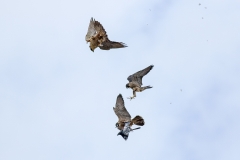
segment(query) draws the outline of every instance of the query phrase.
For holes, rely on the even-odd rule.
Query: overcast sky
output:
[[[115,1],[47,0],[21,0],[0,0],[0,160],[85,160],[89,159],[110,160],[202,160],[240,160],[240,145],[240,49],[240,0],[181,0],[129,0]],[[123,42],[127,44],[127,48],[107,51],[96,49],[94,53],[90,51],[89,44],[86,44],[85,37],[91,16],[101,22],[108,34],[110,40]],[[127,109],[132,116],[141,115],[145,120],[145,126],[131,133],[127,141],[117,135],[118,131],[115,127],[115,123],[119,120],[113,111],[118,93],[123,95]],[[151,85],[153,88],[137,94],[137,98],[131,101],[126,98],[132,95],[132,90],[125,88],[128,76],[152,64],[155,66],[148,75],[143,78],[143,85]]]

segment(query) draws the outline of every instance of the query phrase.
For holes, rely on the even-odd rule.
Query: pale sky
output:
[[[240,0],[184,0],[180,1],[168,0],[132,0],[114,1],[108,0],[98,1],[60,0],[39,0],[31,1],[1,0],[0,5],[0,160],[106,160],[118,160],[123,159],[136,160],[240,160],[240,149],[240,73]],[[119,131],[114,127],[118,119],[113,111],[118,93],[123,95],[127,109],[132,116],[141,115],[145,120],[145,125],[139,130],[131,132],[127,141],[116,135]],[[107,51],[96,49],[94,53],[90,51],[89,44],[86,44],[85,37],[91,16],[101,23],[108,34],[110,40],[123,42],[127,44],[127,48]],[[126,98],[132,95],[132,90],[125,88],[128,76],[150,65],[154,65],[153,70],[143,78],[143,85],[151,85],[153,88],[137,94],[136,99],[130,101]]]

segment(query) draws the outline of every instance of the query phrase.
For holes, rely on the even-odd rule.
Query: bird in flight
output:
[[[128,97],[128,99],[132,100],[133,99],[136,97],[136,92],[141,92],[145,90],[145,89],[149,89],[153,87],[149,86],[140,87],[142,86],[142,80],[143,76],[144,76],[150,72],[150,70],[155,66],[151,65],[150,66],[142,70],[137,72],[132,75],[131,75],[126,79],[130,82],[126,84],[126,88],[132,88],[133,92],[133,96],[132,97]]]
[[[103,50],[109,50],[115,48],[122,48],[127,47],[124,43],[120,42],[111,41],[109,40],[106,32],[102,25],[97,21],[94,20],[96,19],[91,18],[87,33],[86,37],[85,35],[85,40],[88,42],[86,43],[90,42],[90,46],[89,46],[91,51],[94,52],[94,50],[98,47]]]
[[[116,124],[116,127],[121,131],[116,135],[120,135],[126,140],[127,140],[130,132],[134,130],[140,129],[140,127],[132,129],[131,126],[135,124],[135,125],[142,126],[145,124],[144,119],[140,116],[135,116],[135,118],[131,119],[131,115],[128,112],[125,107],[123,98],[121,94],[119,94],[117,98],[115,108],[113,106],[113,109],[119,120],[118,121]]]

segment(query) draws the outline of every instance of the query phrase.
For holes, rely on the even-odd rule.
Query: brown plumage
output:
[[[94,52],[94,50],[98,47],[103,50],[109,50],[115,48],[122,48],[127,47],[124,43],[120,42],[116,42],[112,41],[109,40],[106,32],[102,25],[97,21],[94,20],[96,19],[91,18],[90,23],[88,29],[87,36],[86,34],[85,40],[88,42],[86,43],[90,42],[90,50]]]
[[[149,73],[150,71],[150,70],[155,66],[151,65],[150,66],[142,70],[137,72],[132,75],[131,75],[126,79],[130,82],[126,84],[126,88],[131,88],[133,91],[133,96],[128,98],[131,99],[132,99],[136,97],[136,92],[141,92],[145,90],[145,89],[149,89],[153,87],[149,86],[140,87],[142,86],[142,79],[145,75]]]
[[[115,108],[113,106],[113,109],[116,115],[117,115],[119,120],[118,121],[116,124],[116,126],[119,130],[123,130],[123,129],[125,125],[125,123],[130,122],[129,128],[130,127],[135,124],[135,125],[142,126],[145,124],[144,120],[141,116],[137,115],[135,118],[131,119],[131,115],[128,112],[125,107],[123,98],[121,94],[119,94],[117,98]]]

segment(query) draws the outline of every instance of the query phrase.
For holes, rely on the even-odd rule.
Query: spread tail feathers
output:
[[[136,117],[132,119],[132,123],[136,125],[143,126],[145,124],[144,119],[140,116],[136,116]]]
[[[143,88],[143,90],[153,88],[150,86],[141,87]]]

